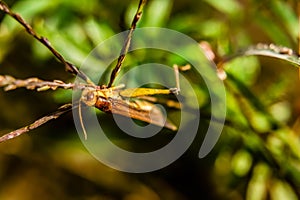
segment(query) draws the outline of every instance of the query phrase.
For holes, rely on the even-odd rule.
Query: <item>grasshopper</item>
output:
[[[81,71],[73,64],[65,60],[63,56],[52,47],[50,43],[45,37],[39,36],[25,20],[18,14],[13,12],[4,2],[0,0],[0,10],[12,17],[24,27],[27,32],[41,43],[52,52],[52,53],[60,62],[64,64],[67,71],[81,78],[87,84],[74,85],[76,84],[67,84],[61,81],[43,81],[37,78],[22,80],[17,80],[9,76],[0,76],[0,86],[6,86],[5,90],[14,89],[18,87],[25,87],[28,89],[36,89],[39,91],[50,89],[54,90],[59,87],[66,89],[71,89],[78,88],[82,90],[81,97],[77,105],[66,104],[61,107],[55,112],[39,119],[29,125],[6,134],[0,137],[0,142],[1,142],[11,139],[36,128],[49,121],[57,118],[63,114],[74,109],[79,109],[80,122],[83,129],[85,139],[88,137],[84,127],[81,110],[82,105],[91,106],[101,110],[103,112],[121,115],[170,129],[174,131],[178,128],[169,121],[165,121],[162,111],[156,106],[152,100],[149,101],[151,95],[163,95],[178,94],[180,90],[179,85],[178,65],[174,65],[175,76],[176,80],[176,87],[168,89],[142,88],[132,88],[124,89],[125,85],[113,86],[114,81],[118,74],[130,46],[132,35],[136,27],[137,22],[140,20],[143,8],[146,3],[146,0],[140,0],[138,8],[133,20],[116,65],[111,74],[110,79],[108,84],[99,86],[95,84]],[[173,107],[179,108],[180,107],[178,102],[172,102]]]

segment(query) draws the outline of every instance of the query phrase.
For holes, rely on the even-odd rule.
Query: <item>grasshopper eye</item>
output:
[[[86,96],[86,100],[88,101],[92,101],[93,100],[95,96],[93,92],[89,92]]]
[[[86,105],[90,106],[94,106],[97,100],[97,98],[96,91],[88,89],[87,89],[83,91],[82,94],[81,99]]]

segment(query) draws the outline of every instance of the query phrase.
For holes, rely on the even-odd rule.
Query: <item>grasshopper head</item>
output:
[[[94,106],[96,104],[98,96],[97,91],[95,89],[87,88],[83,90],[81,98],[81,101],[87,105],[88,106]]]

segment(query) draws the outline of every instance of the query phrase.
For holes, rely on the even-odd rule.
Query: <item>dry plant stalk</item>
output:
[[[51,114],[45,116],[37,120],[31,124],[27,126],[23,127],[8,133],[0,137],[0,143],[14,138],[30,131],[44,124],[53,119],[56,119],[67,112],[73,109],[74,109],[74,105],[72,108],[72,104],[66,104],[62,106],[61,106],[57,111]]]
[[[75,85],[72,83],[64,83],[63,81],[59,80],[49,81],[45,81],[35,77],[31,78],[24,79],[16,79],[13,77],[9,75],[0,75],[0,87],[4,87],[4,91],[14,90],[18,88],[25,88],[29,90],[32,90],[43,91],[51,89],[52,90],[56,90],[57,88],[70,89],[74,89]]]
[[[7,5],[1,0],[0,3],[0,10],[1,10],[12,17],[23,26],[28,33],[41,43],[47,48],[51,51],[51,52],[61,63],[65,65],[65,69],[76,76],[77,75],[88,83],[91,83],[90,79],[81,71],[74,65],[71,63],[65,60],[63,56],[56,50],[54,48],[48,40],[47,38],[40,36],[36,33],[33,29],[20,15],[15,13],[11,11]]]

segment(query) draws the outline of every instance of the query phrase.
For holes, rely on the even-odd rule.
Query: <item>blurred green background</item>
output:
[[[68,114],[16,139],[0,144],[0,200],[19,199],[26,200],[39,198],[46,199],[124,199],[128,200],[145,199],[229,199],[233,200],[246,199],[250,200],[269,199],[300,199],[300,144],[299,140],[300,118],[299,72],[297,68],[282,60],[265,57],[241,57],[223,65],[227,75],[225,82],[227,97],[227,117],[224,129],[216,147],[207,157],[198,160],[198,152],[202,142],[208,121],[201,120],[199,133],[189,150],[173,164],[159,171],[143,174],[132,174],[116,171],[102,164],[90,155],[81,143],[73,123],[72,114]],[[150,0],[146,5],[142,19],[137,27],[156,26],[170,28],[188,35],[197,41],[208,41],[218,58],[233,54],[239,50],[257,43],[272,43],[289,47],[297,51],[298,37],[297,0],[203,0]],[[95,46],[109,37],[128,28],[137,7],[138,0],[94,0],[81,1],[59,0],[21,0],[19,1],[6,1],[14,11],[21,14],[34,28],[39,34],[48,38],[57,50],[76,66],[80,66],[88,54]],[[48,80],[58,79],[71,83],[74,77],[66,72],[47,50],[24,31],[24,29],[11,18],[0,12],[0,74],[8,74],[18,78],[37,77]],[[29,124],[39,117],[54,111],[62,104],[71,102],[73,92],[64,90],[38,92],[21,89],[7,92],[0,90],[0,133],[2,134]],[[185,65],[183,61],[171,55],[159,51],[140,58],[133,54],[128,56],[124,66],[130,66],[145,61],[155,61],[171,66],[175,63]],[[198,99],[202,110],[209,115],[209,97],[202,80],[191,70],[183,73],[194,86],[195,91],[202,96]],[[111,130],[112,137],[130,148],[139,148],[139,141],[132,141],[114,129],[111,116],[99,114],[101,118]],[[158,146],[157,142],[167,143],[172,137],[172,133],[168,133],[147,144],[149,147]],[[137,77],[142,78],[143,73]]]

